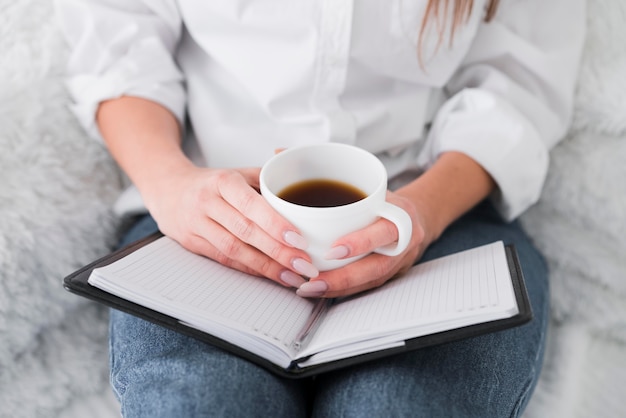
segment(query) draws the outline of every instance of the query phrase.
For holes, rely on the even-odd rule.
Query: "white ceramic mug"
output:
[[[387,183],[387,175],[385,167],[376,156],[358,147],[337,143],[324,143],[291,148],[274,155],[262,168],[260,176],[260,185],[261,193],[272,207],[296,227],[308,243],[307,252],[312,259],[312,263],[321,271],[336,269],[363,256],[337,260],[329,260],[324,257],[330,250],[337,239],[371,224],[380,217],[387,219],[395,224],[398,230],[398,242],[375,249],[376,253],[392,256],[397,255],[404,251],[409,243],[412,231],[412,223],[408,214],[400,208],[386,201]],[[298,205],[277,197],[287,187],[299,182],[314,179],[328,179],[346,183],[363,191],[366,197],[353,203],[330,207],[315,207]]]

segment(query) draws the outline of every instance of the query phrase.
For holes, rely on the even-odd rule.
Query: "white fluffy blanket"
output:
[[[553,321],[543,374],[526,414],[530,417],[626,417],[626,403],[623,398],[626,393],[626,65],[626,3],[621,0],[588,0],[588,32],[575,106],[575,116],[570,134],[552,153],[552,165],[541,202],[522,217],[523,224],[546,255],[551,268]]]
[[[51,0],[0,0],[0,417],[116,416],[116,406],[110,402],[107,379],[106,309],[63,291],[61,278],[82,265],[109,251],[119,224],[108,209],[122,186],[119,173],[102,148],[87,138],[70,113],[62,79],[67,52],[53,20]],[[542,200],[521,219],[546,255],[552,269],[554,319],[544,372],[526,417],[626,417],[623,397],[626,386],[626,168],[626,46],[626,3],[621,0],[589,0],[589,33],[576,104],[576,115],[571,133],[553,152],[553,165]]]
[[[64,291],[61,285],[63,277],[83,264],[106,253],[112,243],[116,220],[111,216],[109,208],[119,189],[119,176],[116,169],[100,146],[88,140],[68,110],[68,101],[61,79],[67,57],[66,50],[52,16],[52,2],[48,0],[0,0],[0,417],[57,417],[74,399],[104,390],[107,384],[107,352],[105,311]]]
[[[574,122],[570,135],[552,154],[552,168],[541,202],[523,217],[526,226],[549,257],[553,269],[554,305],[556,319],[575,320],[626,343],[626,68],[626,25],[626,3],[618,0],[588,0],[589,22],[586,47],[576,102]]]

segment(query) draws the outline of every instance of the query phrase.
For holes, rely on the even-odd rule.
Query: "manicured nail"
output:
[[[285,242],[295,248],[303,250],[307,248],[308,244],[304,238],[299,234],[293,231],[286,231],[283,235]]]
[[[310,281],[302,284],[296,292],[298,296],[309,298],[310,297],[320,297],[324,295],[327,291],[328,287],[327,283],[321,280],[317,280],[315,281]]]
[[[346,246],[340,245],[341,246],[334,247],[326,254],[325,259],[330,260],[335,260],[342,259],[348,256],[349,254],[349,250]]]
[[[299,288],[302,284],[306,283],[306,280],[300,276],[293,272],[288,270],[286,270],[280,273],[280,280],[286,284],[290,286],[295,288]]]
[[[315,277],[319,275],[319,271],[309,262],[301,258],[295,258],[292,262],[293,268],[299,273],[307,277],[311,278]]]

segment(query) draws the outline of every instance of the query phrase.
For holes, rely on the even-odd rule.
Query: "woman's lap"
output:
[[[303,397],[304,391],[299,388],[304,382],[297,383],[275,377],[259,367],[215,347],[119,311],[111,310],[110,321],[110,345],[111,383],[121,404],[123,416],[132,417],[189,417],[212,416],[236,417],[275,416],[295,417],[304,415],[307,402]],[[156,231],[157,227],[151,217],[142,217],[120,241],[121,247]]]
[[[435,416],[488,417],[516,416],[525,406],[541,368],[548,304],[547,275],[544,262],[517,224],[503,224],[488,205],[483,205],[453,225],[425,254],[425,259],[433,258],[500,239],[516,246],[524,272],[535,317],[530,323],[516,328],[439,346],[431,347],[322,375],[312,380],[295,381],[281,379],[242,359],[206,344],[117,311],[111,312],[111,363],[112,383],[121,401],[125,416],[303,416],[310,413],[316,416]],[[150,218],[144,218],[126,237],[124,244],[141,237],[155,230],[156,226]]]
[[[531,322],[523,326],[452,343],[422,349],[322,376],[318,379],[316,407],[322,409],[320,416],[408,416],[439,417],[503,417],[516,416],[523,411],[538,377],[542,362],[548,306],[547,272],[543,258],[532,246],[517,224],[503,224],[489,206],[483,206],[453,225],[425,255],[424,260],[437,257],[500,239],[516,246],[522,264],[535,317]]]
[[[302,416],[306,403],[300,390],[293,383],[273,376],[256,366],[214,347],[117,311],[111,311],[111,376],[113,387],[121,402],[123,417],[187,417],[218,416],[223,417],[278,416],[293,417]]]

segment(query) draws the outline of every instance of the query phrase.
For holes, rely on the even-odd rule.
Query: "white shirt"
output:
[[[187,115],[194,130],[185,148],[196,163],[212,167],[261,166],[278,148],[324,141],[352,143],[379,155],[391,177],[410,169],[426,170],[442,151],[462,151],[482,165],[499,185],[492,199],[506,220],[515,218],[538,199],[547,171],[549,149],[564,136],[571,117],[574,88],[584,36],[585,0],[503,0],[493,22],[483,23],[485,0],[475,1],[471,16],[450,41],[448,31],[440,43],[434,20],[422,43],[423,66],[418,59],[418,41],[426,0],[56,0],[59,16],[72,49],[68,83],[77,117],[94,137],[100,136],[93,116],[100,101],[127,94],[151,99],[169,108],[183,124]]]

